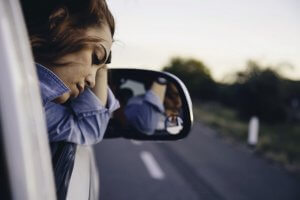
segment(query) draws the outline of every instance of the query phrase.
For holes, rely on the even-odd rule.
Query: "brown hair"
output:
[[[105,0],[49,0],[45,1],[35,0],[23,0],[22,5],[25,18],[35,61],[41,63],[53,65],[59,65],[56,61],[63,56],[80,50],[93,42],[101,41],[101,38],[92,38],[85,35],[86,29],[93,27],[101,27],[105,22],[109,26],[112,36],[114,35],[115,27],[114,18],[109,10]]]

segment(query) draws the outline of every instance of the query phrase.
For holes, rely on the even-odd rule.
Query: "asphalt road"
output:
[[[100,200],[197,200],[201,199],[206,200],[213,200],[217,199],[224,200],[300,200],[300,179],[295,177],[286,171],[281,167],[273,164],[262,158],[254,154],[251,150],[244,146],[229,142],[221,138],[212,130],[196,122],[189,137],[180,141],[159,143],[155,142],[138,142],[122,139],[116,139],[106,140],[95,146],[95,152],[100,175]]]

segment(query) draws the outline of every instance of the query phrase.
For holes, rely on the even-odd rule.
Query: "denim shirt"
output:
[[[43,105],[45,111],[48,134],[50,142],[66,141],[77,144],[88,145],[94,144],[100,142],[103,138],[108,123],[111,116],[112,112],[119,108],[119,102],[108,87],[108,95],[107,106],[104,107],[100,100],[90,89],[86,89],[76,98],[71,100],[64,104],[57,104],[52,101],[64,93],[70,91],[68,87],[51,71],[40,64],[36,64],[38,76],[40,83],[40,87]]]
[[[164,119],[165,117],[164,112],[165,110],[163,105],[160,99],[159,98],[153,91],[149,90],[143,95],[136,96],[129,99],[124,111],[128,123],[139,131],[145,134],[149,135],[153,135],[155,130],[157,129],[162,118]]]

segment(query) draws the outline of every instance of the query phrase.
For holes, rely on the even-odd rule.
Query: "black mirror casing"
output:
[[[115,95],[120,102],[121,106],[113,116],[108,125],[104,138],[114,138],[121,137],[129,139],[144,140],[157,140],[161,141],[170,140],[176,140],[184,138],[189,134],[193,121],[192,102],[188,90],[182,81],[174,75],[167,72],[127,68],[113,68],[109,70],[109,85]],[[162,119],[160,125],[164,124],[164,128],[161,128],[150,134],[143,132],[133,125],[136,123],[130,123],[129,118],[124,114],[128,106],[138,98],[144,98],[154,86],[152,85],[159,85],[158,86],[166,84],[163,104],[165,109]],[[168,93],[172,95],[172,92],[177,95],[180,99],[179,103],[180,107],[177,116],[173,114],[169,116],[167,114],[167,100],[175,101],[174,99],[167,97]],[[121,91],[124,95],[124,92],[133,96],[127,98],[126,103],[122,103],[124,98],[120,95]],[[170,124],[175,123],[178,125],[176,126],[168,126],[170,120]],[[131,113],[130,115],[138,114],[139,112]],[[150,103],[146,102],[147,106]],[[143,124],[142,122],[137,124]]]

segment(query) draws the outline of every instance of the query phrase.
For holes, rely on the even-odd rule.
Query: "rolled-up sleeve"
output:
[[[66,105],[57,104],[52,102],[48,102],[45,106],[46,115],[47,121],[47,126],[49,135],[49,139],[51,142],[62,141],[66,141],[78,144],[89,145],[97,143],[101,141],[105,132],[108,123],[111,116],[112,112],[119,108],[119,102],[115,98],[113,94],[108,87],[108,99],[106,108],[102,105],[99,99],[90,89],[86,89],[81,95],[71,101]]]
[[[130,100],[125,108],[125,115],[129,124],[141,132],[148,135],[152,135],[156,129],[159,121],[164,112],[164,108],[162,103],[158,96],[156,95],[151,91],[148,91],[144,94],[146,95],[134,97]]]

